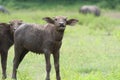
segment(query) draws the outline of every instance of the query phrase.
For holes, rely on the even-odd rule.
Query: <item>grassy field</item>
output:
[[[34,23],[45,24],[45,21],[42,20],[43,17],[49,16],[51,17],[59,15],[63,15],[68,17],[69,18],[75,18],[79,20],[79,23],[73,27],[69,26],[67,26],[67,28],[65,32],[62,46],[61,50],[60,59],[60,63],[61,79],[64,80],[120,80],[120,20],[115,18],[103,16],[105,15],[103,13],[101,17],[97,17],[97,18],[92,15],[88,15],[84,16],[84,15],[78,13],[77,9],[72,9],[72,11],[69,7],[69,10],[63,9],[65,8],[61,6],[58,10],[54,8],[51,10],[45,9],[47,10],[36,9],[38,10],[18,10],[12,11],[11,15],[8,15],[0,14],[0,22],[8,22],[13,19],[21,19],[25,22]],[[33,52],[29,52],[20,65],[18,71],[18,80],[44,80],[45,78],[46,73],[45,68],[45,64],[44,55],[31,54]],[[12,46],[9,52],[7,69],[7,73],[8,77],[6,80],[11,80],[12,67],[13,63],[12,63],[14,55],[14,51]],[[52,55],[51,56],[52,67],[51,76],[51,80],[55,80],[55,74]],[[0,67],[0,71],[1,73],[1,69]]]

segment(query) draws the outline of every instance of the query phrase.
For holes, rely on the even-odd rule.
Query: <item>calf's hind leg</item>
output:
[[[12,79],[18,80],[17,79],[16,74],[17,76],[17,70],[19,65],[25,56],[28,51],[29,50],[23,49],[18,49],[20,50],[16,49],[15,50],[15,55],[13,63],[13,68]]]
[[[1,60],[2,72],[2,79],[6,79],[7,76],[6,73],[7,59],[7,55],[8,55],[7,51],[3,51],[1,54]]]

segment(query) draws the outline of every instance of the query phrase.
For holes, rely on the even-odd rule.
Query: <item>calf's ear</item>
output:
[[[23,22],[23,20],[19,20],[19,24],[20,26]]]
[[[78,21],[77,19],[71,19],[67,20],[67,25],[71,25],[71,26],[75,25]]]
[[[46,17],[42,19],[44,20],[48,23],[54,24],[54,20],[53,19],[49,17]]]

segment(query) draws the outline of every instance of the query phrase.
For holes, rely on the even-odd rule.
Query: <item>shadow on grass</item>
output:
[[[89,68],[85,68],[81,69],[77,72],[84,74],[88,74],[92,72],[97,72],[98,70],[97,69]]]

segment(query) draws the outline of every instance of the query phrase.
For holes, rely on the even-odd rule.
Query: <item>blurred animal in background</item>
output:
[[[4,6],[0,5],[0,12],[6,14],[10,14],[10,13]]]
[[[97,6],[93,5],[85,5],[81,7],[79,11],[80,13],[85,14],[92,14],[96,16],[100,16],[101,12],[99,8]]]

